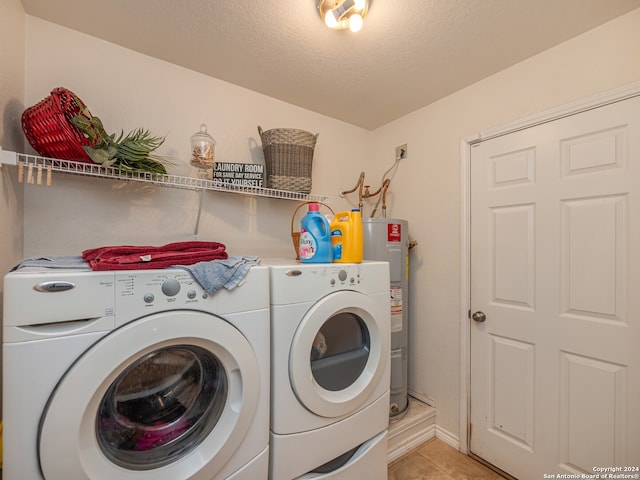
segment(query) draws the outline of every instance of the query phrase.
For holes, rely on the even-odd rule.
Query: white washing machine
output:
[[[390,310],[389,267],[387,262],[367,262],[360,264],[304,264],[289,260],[266,259],[262,262],[270,267],[272,344],[270,475],[271,480],[310,479],[354,479],[381,480],[387,478],[387,437],[390,376]]]
[[[266,267],[252,267],[241,286],[208,296],[187,271],[174,269],[106,272],[23,269],[6,275],[4,283],[3,396],[4,480],[121,480],[255,480],[268,478],[269,402],[269,275]]]

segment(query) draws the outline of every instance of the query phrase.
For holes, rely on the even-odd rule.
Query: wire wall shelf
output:
[[[124,181],[139,182],[165,187],[202,191],[206,190],[252,196],[299,201],[315,201],[331,203],[331,198],[327,196],[295,192],[259,187],[236,185],[206,178],[201,178],[163,174],[133,172],[111,167],[105,167],[95,164],[49,158],[32,155],[0,150],[0,165],[14,165],[18,167],[19,180],[28,183],[46,184],[51,185],[51,172]]]

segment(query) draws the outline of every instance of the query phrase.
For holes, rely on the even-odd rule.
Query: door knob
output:
[[[486,320],[486,316],[482,311],[478,311],[474,313],[473,312],[472,319],[475,321],[480,323],[485,321]]]

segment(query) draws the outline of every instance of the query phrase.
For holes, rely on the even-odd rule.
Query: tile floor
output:
[[[480,480],[501,480],[503,477],[471,458],[463,454],[439,439],[432,439],[416,449],[391,463],[388,469],[388,480],[465,480],[469,479]]]

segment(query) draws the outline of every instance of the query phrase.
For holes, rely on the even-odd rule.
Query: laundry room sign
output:
[[[240,186],[255,187],[263,187],[264,166],[258,164],[240,163],[216,162],[214,169],[214,181]]]

